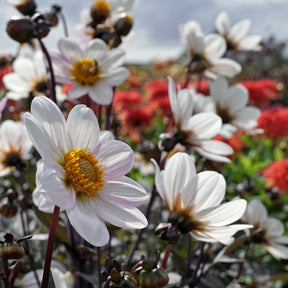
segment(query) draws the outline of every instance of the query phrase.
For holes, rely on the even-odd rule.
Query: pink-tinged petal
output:
[[[241,199],[237,199],[223,204],[217,207],[208,208],[204,210],[200,211],[195,214],[195,217],[201,221],[207,221],[209,226],[213,226],[220,227],[226,225],[228,225],[238,220],[242,217],[245,212],[247,204],[246,200]]]
[[[243,20],[237,23],[233,26],[232,27],[230,33],[230,38],[237,43],[241,41],[248,33],[250,29],[251,25],[251,21],[247,19],[248,20]]]
[[[254,35],[252,36],[248,36],[243,39],[242,39],[237,48],[242,51],[261,51],[262,49],[261,43],[262,37],[263,36],[258,35]]]
[[[187,153],[178,152],[171,157],[167,162],[165,169],[164,178],[163,176],[165,190],[171,203],[176,198],[178,193],[183,193],[185,187],[192,177],[196,176],[196,170],[195,165],[192,158]]]
[[[46,197],[47,193],[44,189],[43,191],[43,187],[39,185],[39,187],[37,186],[34,190],[32,196],[33,202],[38,208],[40,210],[47,213],[53,213],[55,205],[51,202],[51,200]]]
[[[20,78],[18,74],[14,73],[8,73],[10,74],[6,74],[3,78],[3,82],[6,88],[6,89],[19,92],[25,93],[29,91],[28,84],[24,79]],[[25,92],[22,91],[24,90]]]
[[[242,69],[241,65],[237,62],[231,59],[223,58],[219,59],[213,59],[213,63],[212,64],[213,66],[210,70],[215,73],[224,76],[229,77],[233,77],[238,74],[242,71]]]
[[[195,209],[198,211],[208,208],[218,206],[222,201],[225,195],[226,189],[226,183],[224,177],[220,174],[216,172],[212,171],[205,171],[197,174],[198,179],[197,184],[197,193],[194,199]]]
[[[97,192],[102,199],[106,199],[110,201],[118,202],[118,203],[122,202],[127,204],[128,203],[136,207],[145,204],[149,197],[146,191],[140,184],[133,180],[125,176],[123,176],[116,180],[111,180],[106,182],[103,188],[104,191],[99,191]]]
[[[93,150],[98,142],[100,130],[97,118],[92,110],[84,105],[76,105],[70,112],[67,121],[67,130],[69,135],[72,142],[72,147],[78,147],[78,149],[85,148],[89,151]]]
[[[188,130],[193,131],[192,135],[192,139],[210,139],[219,133],[220,130],[222,125],[222,121],[220,117],[213,113],[203,112],[192,116],[187,123],[185,129]]]
[[[80,236],[88,242],[93,245],[98,247],[103,246],[107,244],[109,240],[109,233],[105,224],[98,216],[90,204],[90,202],[88,199],[85,201],[77,201],[75,206],[73,210],[66,211],[68,217],[71,224]]]
[[[56,161],[63,156],[63,154],[61,150],[57,147],[55,143],[50,137],[44,129],[39,121],[31,114],[27,112],[24,115],[24,119],[26,128],[33,144],[40,155],[42,159],[52,162]]]
[[[71,188],[66,187],[63,180],[64,172],[62,168],[56,164],[52,165],[47,164],[44,160],[37,167],[36,178],[36,182],[38,187],[40,186],[43,191],[45,191],[45,197],[49,200],[55,205],[59,207],[64,210],[69,210],[74,208],[76,199],[76,195],[75,191]]]
[[[88,87],[84,86],[81,86],[75,83],[75,85],[69,90],[68,95],[68,99],[77,99],[87,94],[89,90]]]
[[[243,221],[247,223],[254,224],[258,223],[262,225],[261,223],[265,223],[268,218],[267,210],[266,209],[263,203],[256,199],[254,199],[249,202],[245,213],[242,218]]]
[[[227,47],[226,46],[226,42],[223,37],[218,34],[209,34],[204,37],[205,49],[205,56],[210,60],[217,58],[220,58],[225,52]]]
[[[92,153],[94,153],[96,158],[99,159],[99,164],[101,164],[105,172],[104,173],[105,181],[110,180],[114,180],[127,174],[132,169],[134,161],[134,153],[130,146],[123,142],[116,140],[105,141],[100,143],[95,149]]]
[[[120,67],[112,70],[107,73],[107,76],[105,76],[105,83],[108,85],[112,86],[116,86],[120,84],[126,80],[130,73],[128,69],[124,67]]]
[[[278,259],[288,259],[288,247],[281,245],[273,243],[271,246],[265,246],[265,247],[269,253],[273,256]]]
[[[231,27],[231,20],[229,15],[226,11],[222,11],[217,17],[216,20],[215,25],[218,32],[222,35],[229,35]]]
[[[97,60],[101,61],[102,59],[106,57],[106,55],[109,51],[109,50],[106,44],[103,40],[99,39],[93,39],[89,41],[86,47],[84,54],[85,54],[85,58],[88,58]]]
[[[91,205],[99,217],[104,221],[118,227],[129,229],[141,229],[146,227],[148,223],[147,220],[141,211],[130,204],[126,203],[122,200],[119,204],[117,201],[110,201],[106,198],[102,198],[98,197],[95,201],[91,200]]]
[[[51,100],[47,97],[43,96],[40,96],[33,99],[31,106],[31,112],[34,117],[41,123],[47,134],[48,134],[55,144],[59,148],[62,153],[64,153],[72,148],[69,140],[67,135],[66,126],[66,122],[62,113],[58,106]]]
[[[101,62],[101,68],[105,71],[109,71],[107,70],[113,69],[122,65],[123,65],[125,57],[125,51],[121,49],[117,48],[119,49],[113,49],[109,51],[106,56]]]
[[[269,237],[273,237],[282,235],[284,232],[284,226],[282,222],[278,219],[274,218],[268,218],[266,222],[265,221],[265,226],[267,230]]]
[[[83,58],[83,53],[80,47],[76,42],[72,41],[67,38],[63,38],[58,41],[58,48],[62,55],[62,56],[66,57],[66,59],[71,61],[73,63]]]
[[[108,105],[112,103],[113,97],[113,91],[112,87],[107,85],[107,84],[104,79],[103,81],[99,81],[96,85],[89,87],[89,95],[93,101],[101,105]]]

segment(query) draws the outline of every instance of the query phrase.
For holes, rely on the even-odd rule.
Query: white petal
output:
[[[25,93],[29,92],[29,85],[24,79],[20,78],[18,74],[14,73],[8,73],[10,74],[6,74],[3,78],[3,82],[5,86],[8,90],[14,91],[21,92],[24,94],[27,94]]]
[[[183,193],[184,188],[192,177],[196,176],[196,170],[195,165],[191,157],[187,153],[178,152],[171,157],[168,161],[165,168],[164,176],[163,181],[164,179],[164,185],[166,193],[168,198],[172,201],[176,198],[178,193]]]
[[[63,56],[65,57],[73,63],[83,58],[83,53],[80,47],[76,42],[72,41],[67,38],[61,38],[58,42],[58,48],[62,55]]]
[[[103,191],[98,191],[99,195],[102,199],[107,199],[118,203],[122,202],[127,204],[128,203],[136,207],[142,205],[146,202],[149,197],[146,191],[140,184],[133,180],[125,176],[123,176],[115,180],[111,180],[106,182],[104,188],[103,186]]]
[[[123,65],[125,56],[125,51],[121,49],[117,48],[119,49],[113,49],[109,51],[106,56],[101,62],[101,69],[102,67],[104,71],[108,71],[109,70],[120,66]]]
[[[228,35],[230,33],[231,23],[230,17],[226,11],[223,11],[217,16],[216,20],[215,25],[218,32],[222,35]]]
[[[43,187],[39,185],[34,190],[32,196],[33,202],[38,208],[40,210],[47,213],[53,213],[55,205],[51,202],[51,200],[44,196],[48,193],[44,190],[43,191]]]
[[[256,199],[253,199],[248,203],[246,212],[245,213],[242,218],[243,221],[247,223],[254,224],[259,223],[265,223],[268,217],[266,208],[265,207],[263,203]],[[264,224],[260,225],[262,226]]]
[[[147,226],[148,223],[147,220],[140,210],[130,205],[124,201],[112,201],[101,197],[101,198],[98,197],[95,201],[91,201],[91,205],[96,212],[98,216],[106,222],[118,227],[129,229],[141,229]]]
[[[227,97],[227,103],[230,108],[231,113],[236,113],[237,110],[239,110],[247,105],[249,98],[248,90],[242,85],[238,84],[230,87],[228,93],[230,97]]]
[[[254,35],[252,36],[248,36],[243,39],[242,39],[237,48],[239,49],[237,50],[250,51],[261,51],[262,49],[262,45],[261,47],[260,43],[262,39],[262,36],[258,35]]]
[[[231,59],[223,58],[219,59],[213,59],[213,66],[211,69],[211,71],[217,74],[228,77],[233,77],[238,74],[242,71],[241,65],[237,62]]]
[[[232,122],[236,125],[238,125],[247,129],[254,128],[257,124],[257,120],[261,113],[259,109],[255,107],[248,106],[248,107],[243,108],[241,111],[237,112],[237,118]]]
[[[218,206],[222,201],[225,195],[226,189],[226,183],[224,177],[220,174],[216,172],[212,171],[205,171],[197,174],[198,178],[197,192],[196,196],[194,200],[195,208],[199,211],[208,208]]]
[[[222,121],[220,117],[213,113],[203,112],[192,116],[187,123],[186,128],[188,130],[193,131],[192,138],[193,139],[210,139],[216,135],[217,135],[220,130],[222,125]]]
[[[34,117],[41,123],[46,132],[54,142],[57,147],[59,147],[60,151],[63,153],[71,149],[71,144],[68,138],[66,130],[66,122],[62,113],[58,106],[54,102],[48,98],[44,96],[39,96],[34,98],[31,105],[31,112]]]
[[[212,151],[208,151],[203,149],[200,147],[194,147],[194,150],[198,153],[205,158],[206,158],[213,161],[221,162],[226,163],[230,163],[231,161],[230,159],[226,157],[221,155],[222,154],[216,154]],[[229,147],[232,149],[230,146]]]
[[[268,218],[265,224],[267,231],[268,237],[280,236],[281,235],[284,233],[284,228],[283,224],[279,219],[273,218]]]
[[[95,147],[99,139],[99,135],[100,131],[98,121],[93,111],[89,108],[84,105],[76,105],[69,114],[67,121],[67,130],[69,135],[72,142],[72,146],[80,149],[85,147],[88,151],[92,151]]]
[[[46,192],[45,197],[49,200],[55,205],[59,207],[64,210],[68,210],[72,209],[75,205],[75,191],[66,187],[63,182],[63,177],[64,171],[56,163],[52,166],[43,161],[38,165],[36,174],[36,178],[37,186],[42,188],[40,189]]]
[[[113,69],[114,70],[108,72],[107,76],[105,76],[105,83],[107,83],[107,85],[114,86],[116,86],[120,84],[126,80],[130,73],[128,69],[124,67],[120,67]]]
[[[247,19],[248,20],[243,20],[235,24],[231,29],[230,36],[233,40],[236,43],[240,42],[248,33],[250,29],[251,23],[251,21]]]
[[[206,35],[204,39],[205,47],[205,52],[206,57],[210,60],[217,58],[219,58],[225,53],[226,49],[226,43],[223,37],[217,34],[208,34],[210,35]]]
[[[202,221],[207,221],[209,224],[209,226],[213,226],[220,227],[226,225],[228,225],[240,219],[243,215],[246,209],[247,202],[245,200],[241,199],[237,199],[223,204],[217,207],[208,208],[199,212],[194,216],[198,219]]]
[[[93,152],[98,160],[99,158],[99,164],[101,164],[105,172],[104,173],[105,180],[113,180],[123,176],[127,174],[132,169],[134,160],[134,154],[132,150],[128,145],[123,142],[116,140],[111,140],[102,142],[97,146]]]
[[[222,99],[227,95],[228,88],[228,84],[227,80],[220,76],[215,80],[214,81],[210,81],[210,93],[212,97],[212,98],[215,102],[220,103],[225,105],[226,104],[224,100],[222,103]]]
[[[13,64],[13,68],[14,70],[20,78],[28,82],[28,83],[32,83],[33,79],[38,78],[37,76],[38,76],[34,68],[34,65],[33,60],[27,57],[18,57]]]
[[[44,159],[48,161],[53,162],[57,161],[59,158],[63,156],[63,154],[50,137],[44,129],[39,121],[31,114],[27,112],[24,115],[24,119],[26,128],[31,139],[36,149],[39,153],[42,159]]]
[[[85,57],[88,58],[99,60],[103,59],[106,55],[109,50],[106,44],[103,40],[99,39],[93,39],[89,41],[87,45],[84,54],[85,52]]]
[[[169,200],[168,206],[171,206],[173,202],[169,199],[167,197],[165,190],[163,179],[164,171],[161,172],[159,167],[154,159],[151,159],[155,167],[155,184],[158,192],[163,200],[165,201],[165,199]]]
[[[273,243],[273,245],[269,246],[265,246],[265,247],[269,253],[273,254],[271,255],[278,259],[288,259],[288,247],[281,245],[280,245]]]
[[[66,211],[68,217],[71,224],[81,237],[91,244],[95,246],[103,246],[107,244],[109,240],[109,234],[106,226],[102,220],[98,217],[96,213],[91,206],[89,200],[81,202],[82,201],[76,201],[76,205],[73,210]]]
[[[79,85],[76,82],[75,85],[69,90],[68,95],[68,99],[74,100],[72,99],[77,99],[87,94],[88,92],[88,87]]]
[[[95,102],[101,105],[108,105],[112,103],[113,97],[113,90],[111,86],[107,85],[108,84],[104,81],[100,81],[93,86],[89,87],[89,95],[92,99]]]

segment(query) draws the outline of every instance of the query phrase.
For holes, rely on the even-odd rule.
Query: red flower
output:
[[[124,110],[129,109],[127,110],[131,109],[131,106],[139,105],[141,101],[142,96],[141,95],[137,90],[116,90],[114,97],[114,100],[113,105],[116,110],[121,109],[121,110],[124,109]]]
[[[247,88],[249,92],[249,105],[250,105],[262,108],[268,105],[270,99],[278,99],[282,97],[283,85],[282,83],[269,79],[261,79],[263,80],[253,81],[245,81],[238,83],[241,84]]]
[[[282,159],[278,161],[273,162],[270,166],[261,172],[264,178],[267,182],[266,184],[267,188],[276,187],[278,188],[281,193],[285,193],[288,192],[288,159],[286,158],[287,159]]]
[[[264,131],[265,135],[269,138],[279,138],[288,136],[288,108],[284,107],[272,107],[272,108],[262,111],[261,114],[258,119],[258,127],[264,129]]]

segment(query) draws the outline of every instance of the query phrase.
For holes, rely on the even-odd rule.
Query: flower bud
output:
[[[167,274],[163,268],[162,267],[158,267],[151,270],[142,270],[139,276],[139,283],[141,288],[158,288],[163,287],[168,284],[169,280],[169,278]]]
[[[15,5],[13,5],[19,12],[26,16],[31,16],[36,12],[37,6],[34,0],[23,0],[21,4]]]
[[[27,18],[19,18],[17,19],[12,19],[8,21],[6,29],[7,34],[14,40],[20,43],[24,43],[28,42],[34,38],[34,25],[31,19]]]
[[[0,258],[11,259],[18,259],[22,258],[25,254],[25,251],[22,245],[21,244],[14,241],[13,242],[0,244]]]
[[[1,200],[0,205],[0,215],[1,215],[7,218],[11,218],[15,216],[17,212],[18,208],[13,201],[9,201],[9,200],[6,196],[5,198]]]
[[[114,25],[115,32],[119,35],[123,36],[127,36],[131,30],[133,26],[134,20],[131,14],[125,14],[117,20]]]
[[[90,11],[91,16],[95,25],[102,23],[107,19],[110,13],[110,6],[108,2],[104,0],[103,1],[99,0],[95,0],[93,4]]]

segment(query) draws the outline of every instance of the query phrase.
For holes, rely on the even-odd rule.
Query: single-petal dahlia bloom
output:
[[[123,64],[125,52],[118,48],[109,50],[106,44],[101,39],[94,39],[89,42],[83,51],[77,43],[68,39],[64,38],[59,40],[58,45],[59,53],[53,53],[52,58],[55,68],[56,81],[63,84],[74,83],[74,86],[68,91],[68,99],[76,99],[84,95],[88,94],[93,101],[101,105],[107,105],[111,104],[113,97],[113,87],[123,82],[127,77],[129,73],[128,69],[119,66]]]
[[[251,238],[253,242],[259,244],[264,247],[270,254],[276,258],[281,259],[288,259],[288,246],[282,244],[288,244],[288,237],[283,235],[284,231],[284,227],[282,223],[279,219],[268,217],[266,207],[258,200],[254,199],[248,203],[247,209],[245,213],[242,218],[243,221],[254,226],[251,230]]]
[[[241,51],[260,51],[262,48],[260,44],[262,37],[259,35],[248,36],[251,24],[251,21],[247,19],[241,21],[231,26],[231,20],[230,15],[225,11],[223,11],[217,16],[215,25],[216,25],[217,32],[223,36],[227,42],[228,49],[236,50]]]
[[[148,196],[143,187],[131,179],[125,176],[133,166],[134,154],[131,148],[126,144],[118,140],[99,141],[99,127],[97,119],[92,110],[83,105],[76,105],[71,111],[66,122],[64,117],[57,105],[48,98],[39,96],[33,99],[31,107],[31,113],[25,112],[24,117],[28,133],[34,145],[42,159],[37,167],[36,178],[36,191],[40,194],[38,203],[40,209],[49,212],[55,205],[65,211],[71,224],[83,239],[96,246],[104,246],[109,240],[109,234],[105,222],[121,228],[134,229],[140,229],[148,225],[145,216],[135,207],[145,202]]]
[[[288,193],[288,159],[286,158],[273,162],[265,169],[261,171],[261,173],[266,181],[266,187],[268,188],[275,187],[282,193]]]
[[[230,225],[230,224],[240,219],[246,210],[246,201],[242,199],[235,200],[221,204],[225,195],[226,185],[224,177],[220,174],[214,171],[208,171],[197,173],[193,160],[188,154],[179,151],[168,160],[165,170],[161,171],[155,161],[154,162],[156,168],[155,183],[158,191],[161,197],[164,201],[170,213],[169,221],[178,228],[181,233],[190,233],[194,239],[206,242],[219,242],[226,245],[233,241],[233,236],[237,231],[252,227],[245,225],[238,224]]]
[[[260,110],[257,107],[247,106],[249,97],[247,89],[242,85],[238,84],[230,86],[229,88],[227,80],[222,77],[218,77],[217,79],[211,82],[210,87],[210,99],[213,103],[213,105],[207,105],[203,107],[205,112],[213,112],[217,114],[221,117],[223,124],[220,134],[228,138],[230,137],[239,129],[243,130],[247,132],[253,132],[257,131],[252,129],[257,126],[257,120],[260,114]],[[207,111],[206,106],[208,109]]]
[[[232,77],[241,72],[242,69],[239,63],[231,59],[223,58],[222,57],[226,51],[226,43],[223,37],[218,34],[214,34],[204,35],[200,26],[197,22],[193,21],[189,21],[180,27],[180,31],[181,37],[187,49],[188,53],[191,58],[188,69],[189,68],[192,73],[202,73],[209,78],[214,78],[218,75]]]
[[[23,168],[23,160],[29,159],[31,155],[30,152],[33,146],[28,135],[25,127],[23,123],[19,121],[5,120],[0,127],[0,176],[4,176],[10,173],[16,169],[20,169]]]
[[[231,162],[226,156],[233,154],[233,149],[226,143],[216,140],[211,139],[220,132],[222,125],[222,121],[220,117],[213,113],[207,113],[205,112],[196,114],[192,116],[194,107],[193,106],[193,101],[192,90],[182,89],[177,92],[173,80],[169,77],[169,99],[176,130],[170,137],[163,140],[163,146],[171,144],[171,147],[166,147],[173,149],[174,145],[175,144],[179,143],[188,148],[191,148],[204,157],[211,160],[222,162]]]
[[[44,54],[40,51],[36,51],[33,57],[25,56],[20,56],[14,61],[12,65],[14,72],[7,74],[3,77],[3,82],[5,86],[8,91],[6,95],[8,99],[17,100],[15,101],[25,98],[42,95],[48,96],[50,92],[48,79],[47,76],[47,72],[44,60]],[[62,101],[66,98],[61,91],[60,87],[56,86],[56,94],[57,100]]]

